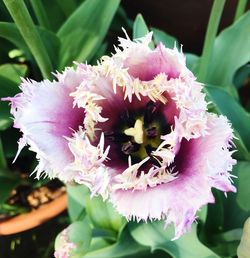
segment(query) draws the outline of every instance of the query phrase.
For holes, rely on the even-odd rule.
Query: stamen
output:
[[[134,141],[139,144],[142,144],[143,142],[143,121],[141,119],[137,119],[135,123],[134,127],[128,128],[130,129],[125,129],[124,132],[126,135],[134,137]]]
[[[129,155],[134,152],[138,151],[139,147],[138,145],[133,143],[130,141],[122,145],[122,152],[127,155]]]
[[[153,138],[157,136],[157,128],[155,127],[150,127],[152,128],[147,128],[146,130],[146,134],[148,138]]]

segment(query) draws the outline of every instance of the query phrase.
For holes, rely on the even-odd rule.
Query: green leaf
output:
[[[117,232],[114,232],[113,230],[102,228],[93,228],[93,234],[92,236],[96,238],[102,238],[108,241],[112,241],[111,242],[116,240],[117,238]],[[86,217],[87,215],[89,219],[89,217],[87,214]]]
[[[3,131],[10,127],[12,123],[12,121],[10,113],[10,108],[7,102],[0,101],[0,131]],[[3,81],[1,77],[0,78],[0,85],[2,81]]]
[[[51,61],[44,45],[38,32],[27,8],[24,1],[3,0],[3,1],[20,32],[24,40],[28,46],[42,73],[45,78],[50,78],[53,67],[52,66]]]
[[[59,30],[57,35],[61,39],[62,45],[61,45],[59,57],[60,61],[59,69],[61,69],[67,65],[71,65],[73,61],[77,61],[82,62],[91,59],[94,55],[97,50],[100,46],[107,32],[112,20],[115,13],[119,5],[120,1],[118,0],[87,0],[82,3],[80,7],[76,9],[74,13],[69,17]]]
[[[135,19],[133,26],[133,39],[135,39],[143,37],[147,34],[149,33],[148,27],[147,26],[144,20],[142,15],[140,14],[138,14]]]
[[[149,248],[146,248],[141,246],[137,243],[134,240],[132,243],[131,239],[130,241],[131,235],[124,240],[118,240],[118,243],[112,244],[109,243],[103,239],[99,238],[92,238],[91,245],[91,246],[88,252],[84,257],[101,258],[155,258],[172,258],[171,256],[160,250],[157,250],[152,253]],[[123,241],[127,243],[120,243],[120,241]],[[128,248],[124,251],[123,248]],[[92,244],[93,242],[93,246],[92,248]]]
[[[0,75],[0,98],[11,96],[15,95],[18,91],[18,88],[16,83]],[[8,128],[11,124],[12,122],[10,112],[10,108],[8,103],[6,102],[0,101],[0,130],[4,130]]]
[[[225,91],[216,87],[208,85],[207,84],[206,89],[209,98],[213,103],[216,107],[216,108],[221,114],[226,115],[232,124],[233,127],[238,134],[237,136],[239,140],[235,142],[241,141],[241,144],[245,145],[249,152],[250,150],[250,137],[249,139],[250,131],[250,114],[246,111],[244,109],[236,100]]]
[[[59,49],[61,44],[60,40],[55,33],[52,32],[41,27],[36,27],[37,30],[40,36],[45,47],[52,64],[53,68],[53,70],[56,70],[58,67],[58,62]],[[51,72],[53,72],[52,70]]]
[[[104,200],[100,197],[92,197],[94,198],[87,197],[85,201],[86,201],[86,211],[92,222],[95,227],[105,229],[112,230],[116,232],[118,232],[123,225],[124,225],[125,221],[115,210],[111,203],[103,201]],[[102,211],[100,212],[95,212],[97,211]]]
[[[241,161],[236,164],[233,169],[233,173],[237,178],[234,179],[234,183],[237,190],[237,193],[228,193],[228,197],[223,199],[224,212],[225,216],[224,225],[224,230],[226,231],[238,228],[242,228],[245,221],[250,215],[249,195],[250,173],[250,162],[245,161]]]
[[[198,71],[199,65],[200,57],[194,54],[189,53],[185,53],[186,59],[186,64],[188,68],[189,69],[196,75]]]
[[[249,200],[250,192],[250,186],[249,188],[250,182],[250,162],[240,162],[237,166],[236,168],[238,177],[238,179],[236,179],[238,182],[238,191],[236,196],[236,200],[240,208],[245,211],[250,211],[250,204]]]
[[[18,85],[21,81],[21,77],[24,77],[27,72],[27,66],[23,64],[3,64],[5,65],[0,65],[0,76],[4,77],[12,81]],[[0,88],[1,90],[1,86],[0,84]]]
[[[218,234],[214,236],[214,239],[218,242],[224,241],[225,242],[239,241],[241,240],[242,232],[242,228],[235,228],[237,229],[230,230],[223,233]]]
[[[1,137],[0,138],[0,168],[1,170],[5,170],[7,167],[7,161],[5,157],[5,154],[3,148]]]
[[[236,73],[235,74],[233,81],[235,86],[239,89],[242,85],[243,86],[247,78],[249,77],[250,73],[250,64],[247,64],[238,69]]]
[[[0,22],[0,37],[1,37],[9,41],[20,49],[22,49],[26,54],[30,59],[30,52],[26,44],[16,26],[14,23],[6,22]]]
[[[56,32],[60,27],[66,19],[66,17],[58,4],[58,2],[57,1],[53,1],[53,5],[51,1],[52,0],[40,0],[44,6],[44,8],[46,11],[46,12],[49,22],[50,27],[53,32]]]
[[[93,237],[91,241],[90,248],[89,246],[88,252],[92,252],[98,250],[98,249],[102,249],[110,245],[110,242],[104,238],[102,237]]]
[[[156,45],[160,43],[161,41],[166,47],[170,48],[174,48],[174,46],[178,47],[179,45],[178,40],[174,37],[161,30],[155,28],[151,28],[151,29],[153,32],[153,39]]]
[[[239,245],[242,234],[242,229],[232,229],[234,230],[227,231],[223,233],[218,234],[210,237],[212,239],[215,244],[216,245],[210,248],[219,255],[223,257],[236,257],[237,252],[237,248]]]
[[[0,95],[1,99],[3,97],[13,96],[17,93],[19,92],[18,84],[12,80],[9,79],[4,76],[0,75]],[[8,76],[7,74],[6,76]],[[11,74],[11,71],[10,72]]]
[[[81,185],[68,185],[67,188],[68,207],[68,211],[71,221],[73,222],[78,220],[81,219],[81,215],[84,213],[85,209],[85,199],[88,194],[89,196],[89,191],[85,186]]]
[[[11,118],[6,116],[8,116],[9,109],[7,108],[9,107],[6,107],[1,104],[0,105],[0,131],[3,131],[7,129],[11,126],[12,122]]]
[[[221,18],[226,0],[219,0],[217,1],[213,1],[213,3],[206,31],[205,40],[203,46],[202,53],[200,59],[199,69],[197,75],[198,81],[203,82],[207,82],[207,77],[208,71],[210,67],[210,63],[212,56],[213,52],[213,48],[216,36]]]
[[[202,227],[202,234],[200,235],[203,241],[209,244],[214,244],[211,236],[217,234],[224,232],[222,231],[224,223],[225,216],[223,203],[225,196],[219,190],[215,189],[213,189],[213,195],[215,199],[215,203],[211,204],[208,204],[207,212],[207,216],[204,227]]]
[[[149,248],[140,245],[136,242],[133,239],[129,233],[129,232],[126,227],[117,242],[115,244],[93,251],[88,253],[83,257],[88,258],[118,258],[133,257],[137,258],[141,257],[139,255],[140,253],[149,252]],[[141,256],[144,257],[146,256]]]
[[[23,39],[18,29],[14,23],[2,22],[0,22],[0,37],[6,39],[16,46],[24,51],[28,59],[32,61],[32,62],[34,66],[34,60],[33,60],[31,52],[27,45]],[[48,54],[53,65],[54,70],[55,69],[57,68],[58,58],[58,50],[60,46],[60,41],[58,37],[52,32],[43,28],[36,26],[36,29],[39,35],[40,36]]]
[[[75,2],[73,1],[75,0],[56,0],[57,3],[60,8],[66,17],[70,16],[71,13],[75,10],[77,6]]]
[[[69,226],[69,240],[77,245],[77,249],[73,251],[72,256],[72,258],[74,257],[78,257],[79,254],[81,258],[83,256],[81,255],[87,252],[90,245],[91,240],[92,236],[92,230],[89,224],[88,220],[84,219],[86,220],[75,222]]]
[[[21,81],[21,77],[22,77],[26,74],[27,70],[27,66],[25,65],[11,64],[5,64],[0,66],[0,98],[4,97],[13,96],[17,93],[18,93],[19,89],[18,86]],[[4,130],[8,128],[11,125],[12,121],[10,113],[10,108],[8,103],[6,102],[0,101],[0,130]]]
[[[143,17],[142,14],[137,14],[137,15],[134,21],[133,26],[133,39],[135,39],[143,37],[150,32],[149,31],[149,30]]]
[[[47,16],[46,9],[45,11],[44,5],[41,0],[30,0],[30,3],[32,7],[38,22],[41,26],[48,29],[50,28],[50,24],[49,20]]]
[[[249,31],[250,23],[250,11],[245,14],[232,25],[222,31],[218,36],[215,41],[212,59],[211,59],[209,71],[206,83],[217,85],[219,87],[224,87],[228,92],[232,92],[233,77],[238,68],[239,68],[245,64],[250,60],[250,35]]]
[[[193,224],[191,232],[185,234],[180,238],[174,241],[171,241],[173,234],[173,228],[168,227],[167,230],[164,230],[164,223],[159,221],[151,223],[142,223],[138,224],[134,223],[129,224],[129,227],[131,234],[136,241],[142,245],[150,246],[152,250],[158,249],[163,250],[169,254],[174,258],[202,258],[220,258],[200,242],[197,237],[196,230],[197,225]]]
[[[248,0],[238,0],[237,8],[236,11],[235,15],[234,20],[235,21],[244,14],[245,10],[247,6]]]
[[[133,39],[137,39],[143,37],[150,32],[147,26],[145,21],[144,20],[142,15],[140,14],[139,13],[136,17],[136,18],[133,25]],[[154,47],[154,43],[152,42],[150,42],[149,46],[152,50]]]
[[[97,63],[97,60],[101,60],[99,59],[104,55],[105,55],[106,52],[108,47],[108,45],[106,42],[102,44],[96,52],[92,59],[92,62],[89,64],[94,65],[98,64]]]

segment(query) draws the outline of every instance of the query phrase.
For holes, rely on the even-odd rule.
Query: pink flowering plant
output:
[[[24,147],[35,153],[36,165],[31,175],[39,180],[58,179],[67,186],[68,202],[68,211],[71,222],[56,238],[54,258],[81,257],[166,257],[183,258],[235,257],[244,222],[250,214],[247,185],[250,181],[249,172],[250,162],[250,117],[246,106],[242,106],[240,90],[246,87],[249,70],[250,53],[247,44],[250,40],[245,31],[250,22],[250,13],[240,14],[241,0],[239,4],[235,22],[215,37],[225,1],[214,1],[202,54],[200,57],[183,52],[183,47],[172,37],[157,29],[149,30],[141,15],[137,16],[133,25],[132,39],[123,28],[123,36],[118,37],[111,55],[109,51],[97,54],[109,26],[119,4],[117,0],[101,1],[84,1],[61,27],[50,46],[59,46],[56,59],[52,59],[53,50],[47,53],[39,36],[40,30],[34,26],[23,4],[3,0],[37,64],[44,80],[23,75],[16,95],[1,95],[3,106],[9,102],[14,128],[19,129],[18,149],[13,161],[21,160]],[[97,43],[90,33],[74,38],[77,24],[85,14],[89,18],[83,21],[83,26],[92,26],[100,36]],[[110,17],[106,24],[100,19],[96,23],[90,17],[97,7],[96,17],[103,17],[109,13]],[[2,148],[2,168],[9,173]],[[15,8],[20,8],[26,16],[20,19]],[[30,26],[34,38],[29,37],[26,26]],[[10,125],[8,116],[3,124],[5,129]],[[97,63],[85,61],[97,58]],[[129,21],[123,25],[129,30]],[[88,39],[90,43],[89,48],[85,45]]]

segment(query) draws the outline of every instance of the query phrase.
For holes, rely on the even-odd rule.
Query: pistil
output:
[[[124,131],[125,135],[130,136],[132,136],[133,137],[135,142],[139,144],[142,144],[143,142],[144,133],[143,126],[143,121],[141,119],[137,119],[135,123],[134,127],[128,128],[130,129],[125,129]]]

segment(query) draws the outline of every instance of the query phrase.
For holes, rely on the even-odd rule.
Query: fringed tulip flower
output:
[[[168,49],[161,43],[153,50],[148,47],[152,34],[148,35],[134,42],[127,38],[120,38],[120,44],[112,56],[104,56],[96,66],[78,64],[76,69],[67,69],[61,74],[57,74],[57,81],[44,81],[39,83],[25,79],[21,86],[22,92],[13,98],[8,98],[12,104],[12,113],[14,117],[14,126],[21,130],[23,137],[19,142],[19,150],[27,143],[37,154],[39,162],[37,169],[37,178],[43,173],[51,177],[57,177],[66,182],[73,181],[88,186],[94,195],[101,195],[112,202],[118,212],[128,219],[145,220],[165,219],[167,225],[173,222],[177,239],[189,228],[196,217],[196,212],[205,204],[215,202],[211,190],[212,186],[225,192],[235,191],[235,187],[231,184],[230,173],[235,162],[231,155],[233,133],[230,125],[224,116],[219,116],[207,112],[207,105],[201,85],[186,66],[184,54],[176,49]]]

